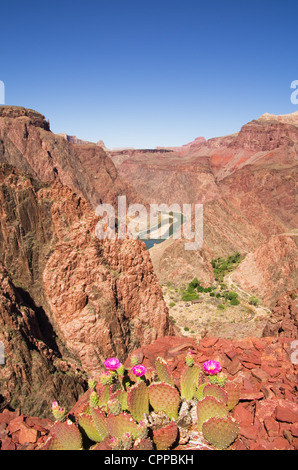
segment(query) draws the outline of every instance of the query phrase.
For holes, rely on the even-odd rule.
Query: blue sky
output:
[[[50,121],[52,132],[62,132],[95,142],[102,139],[109,148],[127,146],[150,148],[157,146],[182,145],[200,136],[208,138],[237,132],[242,125],[264,113],[284,114],[298,111],[298,106],[291,103],[291,82],[298,79],[298,1],[233,1],[153,0],[59,1],[43,2],[39,0],[15,1],[2,0],[0,8],[1,23],[0,38],[0,79],[5,83],[6,103],[35,109],[45,115]]]

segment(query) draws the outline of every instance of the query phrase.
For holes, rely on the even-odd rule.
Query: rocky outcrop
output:
[[[165,303],[148,253],[143,242],[130,240],[114,240],[100,241],[94,233],[98,219],[87,202],[73,193],[71,189],[58,182],[51,184],[42,183],[8,165],[0,165],[0,260],[7,269],[14,285],[28,302],[31,309],[39,312],[43,322],[43,331],[28,331],[28,335],[42,339],[49,348],[78,371],[90,373],[101,369],[104,357],[116,355],[124,360],[131,350],[142,344],[150,343],[160,336],[173,333]],[[7,378],[3,385],[8,389],[0,394],[6,396],[15,382],[13,369],[8,361]],[[29,358],[25,368],[29,375],[33,374]],[[23,363],[19,361],[20,375],[25,374]],[[35,367],[43,360],[39,351]],[[15,349],[14,335],[9,348]],[[50,345],[50,331],[55,339]],[[32,386],[37,387],[36,383],[28,379]],[[5,329],[8,319],[1,326]],[[43,335],[47,335],[48,341],[43,340]],[[40,374],[45,373],[40,365]],[[12,354],[17,361],[18,354]]]
[[[4,356],[0,366],[0,409],[8,405],[13,408],[21,408],[24,413],[31,413],[40,417],[49,415],[48,405],[50,400],[58,396],[61,401],[71,407],[86,388],[86,379],[73,365],[62,358],[57,343],[57,337],[43,309],[35,305],[29,294],[14,285],[2,264],[0,262],[0,339],[3,349]]]
[[[298,338],[298,288],[297,290],[284,293],[277,301],[273,309],[270,317],[265,327],[263,332],[263,336],[279,336],[291,338]]]
[[[272,237],[265,243],[261,245],[253,252],[248,254],[231,276],[231,280],[241,286],[242,289],[252,293],[258,297],[263,299],[265,305],[273,308],[277,300],[284,292],[295,289],[298,283],[298,265],[297,261],[298,257],[297,237],[288,235],[278,235]]]
[[[120,178],[114,165],[102,147],[94,144],[84,143],[71,143],[61,135],[56,135],[49,131],[49,124],[41,114],[21,107],[0,106],[0,163],[8,163],[44,182],[53,181],[59,181],[63,184],[68,185],[74,192],[83,197],[94,207],[104,202],[116,205],[118,196],[126,195],[128,202],[142,202],[142,198],[136,193],[135,189]]]
[[[297,226],[296,196],[297,190],[298,139],[297,112],[287,116],[273,116],[267,114],[243,126],[239,132],[231,135],[205,140],[200,138],[180,148],[170,148],[152,152],[135,150],[130,152],[110,152],[111,157],[121,175],[134,185],[143,196],[156,203],[203,203],[204,207],[204,248],[200,254],[205,260],[208,251],[212,259],[220,256],[225,257],[239,251],[244,255],[251,254],[247,261],[252,260],[254,252],[260,247],[269,243],[268,247],[277,252],[269,242],[271,237],[286,234],[292,237],[292,232]],[[170,250],[157,246],[151,249],[154,264],[162,282],[168,273],[169,278],[176,271],[173,281],[177,285],[192,279],[194,270],[199,279],[206,279],[206,269],[199,266],[198,256],[194,256],[188,268],[184,260],[180,278],[175,266],[177,258],[184,259],[183,244],[175,241]],[[259,295],[266,295],[274,291],[275,280],[270,272],[263,273],[268,283],[268,293],[261,289]],[[272,300],[271,306],[287,288],[285,280],[279,278],[277,295]],[[290,287],[295,287],[297,280],[292,283],[294,274],[289,264]],[[281,269],[277,269],[278,275],[283,275]]]
[[[254,120],[242,127],[241,130],[233,142],[231,146],[256,151],[254,152],[265,151],[269,151],[284,146],[293,146],[298,139],[298,127],[294,125],[269,119]]]
[[[14,106],[10,106],[0,105],[0,118],[17,120],[23,123],[28,123],[28,124],[48,131],[50,129],[49,125],[49,121],[42,115],[34,110],[29,109],[22,107]]]

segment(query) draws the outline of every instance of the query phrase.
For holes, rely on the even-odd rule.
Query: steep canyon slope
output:
[[[178,286],[186,280],[190,281],[195,275],[209,286],[213,280],[213,271],[207,268],[212,258],[229,255],[239,251],[244,255],[250,254],[238,269],[233,280],[247,289],[250,277],[255,279],[249,283],[249,288],[263,299],[266,305],[273,306],[280,295],[288,289],[297,288],[297,221],[298,112],[286,116],[275,116],[266,114],[242,127],[240,131],[232,135],[206,140],[202,138],[180,148],[160,148],[152,150],[126,150],[108,152],[118,170],[149,202],[173,204],[200,203],[204,204],[204,243],[201,251],[190,256],[180,241],[170,240],[154,247],[150,250],[155,269],[161,282],[169,280]]]
[[[5,364],[0,364],[0,406],[10,403],[32,413],[42,416],[49,412],[49,400],[58,399],[67,406],[72,405],[86,386],[86,376],[100,370],[106,357],[116,355],[123,361],[133,349],[168,334],[173,334],[166,305],[148,252],[142,242],[129,239],[102,241],[95,236],[95,229],[98,221],[93,208],[101,201],[114,203],[119,195],[126,194],[129,200],[137,199],[135,191],[118,176],[115,166],[103,150],[91,144],[77,146],[51,133],[47,121],[40,114],[23,108],[0,107],[0,258],[1,274],[0,297],[0,339],[5,349]]]

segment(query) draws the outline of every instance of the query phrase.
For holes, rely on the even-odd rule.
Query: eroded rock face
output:
[[[284,294],[277,300],[276,304],[272,310],[272,312],[263,332],[263,336],[279,336],[291,338],[298,338],[298,289],[291,291]]]
[[[298,281],[298,258],[297,237],[286,235],[278,235],[271,238],[259,247],[253,252],[248,254],[231,276],[232,280],[242,287],[245,291],[250,292],[263,299],[265,306],[273,307],[280,296],[285,292],[296,288]]]
[[[198,255],[194,256],[189,264],[182,245],[178,240],[170,247],[155,247],[151,249],[154,266],[162,282],[167,277],[177,285],[192,280],[194,271],[199,280],[212,284],[212,273],[208,274],[205,267],[210,258],[226,257],[238,251],[245,255],[250,254],[245,263],[245,273],[255,270],[254,265],[248,266],[249,261],[253,261],[256,250],[267,245],[268,257],[277,261],[265,262],[258,276],[264,275],[263,285],[266,279],[267,285],[257,289],[268,304],[272,305],[287,287],[284,275],[289,276],[290,288],[297,286],[294,273],[295,263],[289,263],[286,268],[283,258],[280,263],[285,269],[279,269],[276,256],[283,256],[284,250],[279,248],[269,241],[271,237],[286,234],[292,237],[297,226],[297,211],[298,123],[297,112],[287,116],[274,116],[266,114],[244,125],[239,132],[232,135],[205,140],[200,138],[182,148],[157,149],[153,151],[143,150],[112,151],[109,153],[120,174],[133,184],[141,194],[157,203],[202,203],[204,208],[204,244],[199,256],[205,261],[201,264]],[[278,284],[276,296],[269,301],[270,292],[274,292],[276,280]],[[281,278],[277,278],[269,269],[275,269]],[[177,268],[177,259],[181,259],[180,274]],[[292,242],[288,241],[296,252],[294,237]]]
[[[55,338],[56,353],[76,369],[89,373],[100,370],[104,359],[109,356],[116,356],[123,360],[132,349],[142,344],[148,344],[160,336],[173,333],[168,314],[157,279],[154,273],[150,257],[143,242],[130,240],[120,240],[100,241],[94,233],[98,219],[87,202],[73,193],[71,189],[58,182],[51,184],[41,183],[7,165],[0,165],[0,260],[6,267],[16,287],[42,314],[44,321],[42,334],[47,334],[50,328]],[[28,335],[40,337],[38,331],[28,329]],[[46,346],[53,348],[47,335]],[[20,363],[20,375],[25,373]],[[6,374],[14,374],[10,367]],[[30,362],[27,369],[31,375]],[[11,348],[15,348],[12,340]]]
[[[142,198],[136,193],[135,189],[120,178],[113,163],[100,145],[86,143],[82,145],[76,142],[80,141],[69,142],[63,135],[56,135],[50,132],[49,124],[45,117],[37,112],[20,107],[0,106],[0,163],[8,163],[28,173],[42,181],[52,181],[56,180],[68,186],[79,195],[83,197],[94,207],[102,203],[116,204],[118,195],[126,195],[128,202],[142,202]]]
[[[36,306],[28,294],[13,284],[4,266],[0,262],[0,340],[4,348],[4,364],[0,364],[0,408],[8,404],[12,407],[22,409],[24,413],[31,413],[40,416],[50,416],[49,402],[57,397],[68,406],[72,406],[78,398],[86,389],[86,381],[83,375],[76,369],[72,363],[64,360],[61,356],[57,342],[58,338],[54,332],[42,308]]]

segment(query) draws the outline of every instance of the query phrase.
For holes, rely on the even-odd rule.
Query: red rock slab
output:
[[[275,413],[275,410],[279,401],[275,398],[273,398],[269,400],[263,400],[256,403],[256,410],[255,415],[261,420],[263,420],[268,417],[272,417]]]
[[[40,431],[49,431],[53,425],[53,421],[49,419],[45,418],[31,417],[27,417],[25,421],[28,426],[31,427],[38,427]]]
[[[279,421],[285,422],[293,424],[298,422],[298,404],[296,404],[288,400],[286,400],[283,402],[280,400],[275,410],[275,418]]]
[[[6,437],[2,442],[1,446],[1,450],[16,450],[16,446],[15,444],[10,437]]]
[[[0,415],[0,423],[4,423],[9,424],[10,422],[11,421],[20,415],[20,414],[19,410],[12,411],[14,412],[7,410],[9,409],[4,409],[2,413]]]
[[[298,422],[297,422],[293,424],[292,424],[290,428],[290,433],[291,431],[292,436],[297,437],[298,437]]]
[[[294,438],[292,444],[294,450],[298,450],[298,438]]]
[[[264,395],[262,391],[258,390],[254,390],[250,391],[246,390],[240,390],[240,400],[249,401],[260,400],[264,398]]]
[[[259,434],[259,426],[249,425],[244,425],[240,424],[239,433],[239,435],[246,438],[246,439],[250,439],[255,441],[258,438]]]
[[[229,363],[225,365],[227,371],[230,375],[234,375],[242,369],[242,365],[238,357],[234,357],[232,361]]]
[[[199,347],[208,348],[212,347],[218,342],[219,338],[213,337],[209,337],[201,339],[199,343]]]
[[[269,437],[277,437],[279,436],[280,428],[279,423],[272,417],[266,417],[264,420],[264,425],[266,430]]]
[[[248,350],[253,349],[253,342],[252,340],[247,338],[248,339],[242,340],[237,340],[233,341],[233,346],[234,348],[238,348],[241,350]]]
[[[263,439],[257,439],[255,443],[252,443],[249,450],[257,450],[255,451],[262,450],[272,450],[271,445],[271,443],[267,441],[269,440]]]
[[[259,366],[262,364],[261,356],[253,353],[251,354],[246,354],[244,353],[240,355],[240,359],[242,363],[246,363],[253,364]]]
[[[265,364],[262,363],[262,370],[267,373],[270,377],[276,377],[280,375],[281,375],[282,371],[281,368],[275,368],[269,365]]]
[[[262,369],[258,368],[255,368],[251,370],[251,372],[252,376],[256,378],[259,382],[263,383],[267,381],[268,377],[268,376],[267,372]]]
[[[271,448],[274,450],[289,450],[291,446],[290,445],[287,439],[286,439],[282,437],[276,437],[271,443]]]
[[[245,405],[241,403],[241,404],[236,405],[232,412],[233,417],[239,422],[240,422],[245,426],[249,426],[253,425],[254,419],[254,415],[249,411]]]
[[[19,444],[21,445],[33,443],[36,443],[40,434],[40,432],[34,428],[32,428],[28,426],[24,423],[22,423],[19,433]]]
[[[233,360],[235,356],[238,356],[238,354],[235,349],[231,348],[225,348],[227,349],[223,349],[225,350],[223,351],[226,356],[231,360]]]
[[[257,341],[253,341],[254,347],[259,351],[265,350],[265,349],[267,346],[266,342],[261,340],[255,340]]]
[[[12,434],[16,432],[21,429],[21,424],[22,424],[24,420],[24,417],[25,416],[21,415],[15,418],[10,421],[7,428],[9,433]]]

